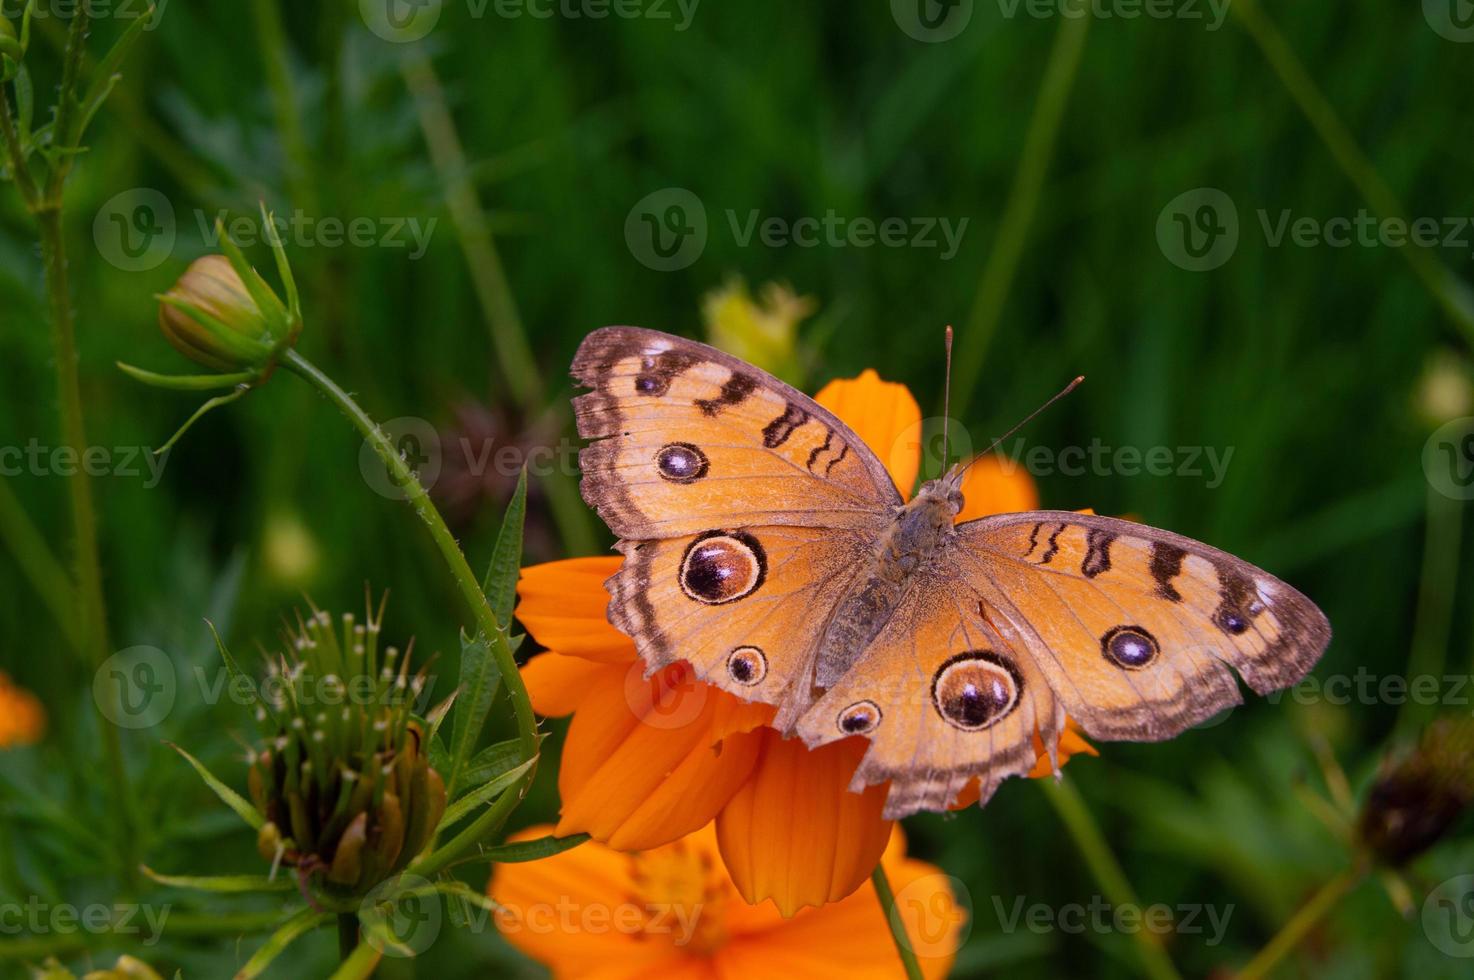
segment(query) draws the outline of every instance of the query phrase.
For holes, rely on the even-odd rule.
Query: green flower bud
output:
[[[265,381],[281,352],[294,343],[300,331],[300,321],[262,280],[252,291],[226,256],[209,255],[195,261],[169,292],[160,297],[160,326],[167,340],[180,352],[199,363],[219,372],[253,371]]]
[[[378,647],[382,609],[360,624],[350,614],[336,623],[327,613],[316,610],[289,635],[286,652],[272,660],[257,712],[264,744],[253,755],[248,777],[249,798],[266,819],[257,839],[262,858],[292,867],[305,874],[320,874],[325,888],[338,894],[360,895],[409,864],[429,843],[447,807],[443,778],[430,766],[424,725],[413,713],[413,703],[428,682],[423,672],[410,675],[409,654]]]

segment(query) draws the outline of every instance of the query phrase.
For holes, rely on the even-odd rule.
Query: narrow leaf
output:
[[[517,738],[491,744],[481,750],[466,764],[463,775],[465,785],[474,786],[482,784],[509,771],[523,761],[520,742]]]
[[[265,818],[245,799],[218,779],[197,759],[181,747],[172,743],[166,743],[185,758],[217,796],[233,810],[248,824],[258,832],[265,822]]]
[[[515,602],[517,581],[520,573],[527,500],[527,475],[525,468],[520,475],[515,491],[508,505],[483,584],[483,591],[490,603],[498,624],[505,630],[510,622]]]
[[[162,885],[179,888],[220,893],[282,892],[295,890],[296,886],[291,877],[283,876],[275,879],[260,875],[192,876],[164,875],[144,865],[141,869],[145,875],[153,881]]]
[[[447,808],[441,823],[442,828],[450,827],[518,782],[522,775],[528,771],[535,762],[535,757],[508,771],[473,790]]]
[[[463,770],[477,743],[486,717],[490,710],[500,679],[500,673],[486,637],[479,635],[472,641],[463,631],[461,638],[462,646],[460,674],[450,742],[450,769],[445,774],[448,794],[452,799],[465,784]]]
[[[70,141],[73,145],[79,143],[90,121],[109,95],[120,77],[118,71],[130,48],[154,22],[156,10],[151,4],[146,13],[134,19],[93,71],[93,80],[80,104],[81,111],[78,115]]]
[[[331,975],[330,980],[365,980],[373,975],[382,957],[382,952],[369,943],[363,941],[354,950]]]
[[[590,840],[590,834],[576,834],[568,837],[547,836],[529,840],[499,845],[482,850],[477,857],[477,861],[484,860],[494,863],[519,863],[538,860],[553,856],[578,846]]]
[[[307,932],[325,923],[330,917],[330,913],[317,911],[309,907],[301,910],[285,922],[247,962],[235,976],[235,980],[249,980],[258,976],[294,941]]]

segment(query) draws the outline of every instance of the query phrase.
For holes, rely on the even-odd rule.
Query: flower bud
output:
[[[816,304],[811,298],[798,296],[785,284],[768,283],[762,289],[760,302],[754,300],[745,282],[735,278],[704,296],[702,310],[708,337],[711,343],[736,356],[787,380],[795,380],[798,372],[797,329],[799,322],[815,312]]]
[[[1427,727],[1415,751],[1387,765],[1370,790],[1359,819],[1358,835],[1362,843],[1381,860],[1396,867],[1406,863],[1439,841],[1455,824],[1474,798],[1474,718],[1443,718]]]
[[[227,257],[211,254],[195,261],[170,291],[160,297],[160,326],[167,340],[184,355],[209,368],[220,372],[257,371],[262,381],[270,373],[280,352],[294,343],[300,330],[300,320],[252,270],[248,270],[257,281],[251,289]]]
[[[327,890],[360,895],[406,866],[429,843],[446,809],[446,790],[441,776],[430,766],[424,728],[411,709],[427,678],[409,673],[409,652],[378,648],[382,609],[362,623],[347,615],[337,624],[327,613],[316,610],[288,636],[286,653],[274,659],[258,706],[263,746],[253,753],[248,778],[249,798],[266,819],[257,839],[262,858],[320,876]]]

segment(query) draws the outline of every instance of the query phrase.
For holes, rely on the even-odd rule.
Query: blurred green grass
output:
[[[1257,213],[1352,217],[1366,205],[1234,17],[1217,32],[1189,20],[1092,22],[1022,251],[972,395],[952,407],[981,445],[1078,372],[1088,383],[1023,433],[1029,444],[1233,447],[1226,481],[1103,474],[1041,477],[1045,505],[1134,514],[1262,563],[1320,602],[1337,631],[1319,674],[1408,672],[1430,494],[1419,460],[1431,428],[1415,410],[1429,356],[1469,342],[1392,248],[1269,247]],[[882,6],[703,3],[686,32],[660,21],[475,17],[451,3],[422,49],[433,56],[551,408],[571,394],[565,368],[584,333],[611,322],[699,335],[700,297],[730,275],[789,282],[822,305],[807,335],[819,345],[807,387],[872,366],[911,386],[931,415],[941,411],[941,326],[957,323],[959,352],[972,342],[966,324],[1004,212],[1059,19],[1005,18],[984,2],[958,39],[923,45],[902,32]],[[445,426],[468,400],[528,418],[511,400],[398,63],[416,48],[385,43],[343,1],[283,6],[291,92],[309,153],[295,162],[284,148],[259,39],[244,4],[174,2],[137,50],[74,175],[68,206],[90,441],[100,446],[157,446],[194,405],[187,398],[141,389],[111,367],[119,358],[170,371],[182,362],[158,340],[153,299],[207,246],[194,213],[315,206],[325,215],[439,219],[423,258],[390,248],[297,248],[309,319],[302,346],[380,417],[419,416]],[[392,590],[386,631],[451,657],[462,613],[453,589],[403,508],[368,491],[358,473],[358,442],[316,396],[283,377],[204,422],[173,451],[157,488],[116,476],[98,484],[114,645],[158,645],[182,664],[213,662],[201,617],[211,611],[241,650],[273,638],[281,613],[309,593],[320,605],[358,605],[366,581]],[[1293,795],[1297,780],[1320,781],[1305,733],[1325,737],[1358,786],[1372,774],[1399,713],[1395,704],[1300,705],[1288,696],[1162,746],[1112,746],[1069,767],[1142,900],[1235,907],[1223,945],[1177,935],[1169,948],[1185,976],[1243,963],[1338,864],[1341,851]],[[1410,216],[1474,216],[1469,47],[1439,37],[1419,13],[1364,1],[1334,6],[1263,4]],[[1085,902],[1099,890],[1036,787],[1010,784],[985,811],[913,821],[914,849],[966,882],[978,917],[957,975],[1134,975],[1129,936],[1006,933],[992,901]],[[36,751],[0,755],[0,774],[24,787],[55,769],[70,806],[102,792],[76,761],[91,757],[89,687],[16,563],[0,562],[0,667],[45,699],[55,737]],[[12,193],[0,194],[0,446],[56,439],[55,393],[33,230]],[[1316,976],[1459,975],[1372,884],[1333,917],[1302,962]],[[147,734],[126,745],[155,824],[187,824],[199,850],[146,855],[165,870],[252,869],[253,846]],[[932,249],[741,246],[726,224],[728,208],[740,215],[967,218],[961,251],[946,262]],[[1237,204],[1242,238],[1230,261],[1209,273],[1186,272],[1165,258],[1154,229],[1167,201],[1203,185],[1223,190]],[[705,203],[710,240],[694,265],[660,273],[637,262],[623,234],[629,209],[649,192],[685,186]],[[161,190],[178,214],[178,245],[156,269],[129,273],[110,264],[93,240],[93,217],[125,188]],[[450,979],[514,961],[493,938],[458,936],[439,943],[418,969]],[[60,478],[26,474],[6,482],[62,557],[68,536]],[[27,825],[15,825],[20,868],[63,896],[104,889],[86,863],[46,868]],[[180,711],[167,732],[240,777],[238,750],[215,715]],[[1474,607],[1466,576],[1454,592],[1451,633],[1422,661],[1470,672]],[[1468,827],[1416,870],[1430,884],[1469,867]],[[501,501],[489,501],[461,533],[474,565],[489,555]],[[235,963],[233,943],[173,950],[189,976]],[[518,823],[551,817],[557,798],[550,766]],[[1434,253],[1463,280],[1474,277],[1468,243]],[[532,560],[563,556],[553,532],[529,541]],[[43,24],[36,50],[55,61],[56,22]],[[1467,542],[1453,540],[1455,571],[1469,567]]]

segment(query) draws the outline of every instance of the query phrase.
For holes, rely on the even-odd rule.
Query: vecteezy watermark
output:
[[[1422,456],[1422,465],[1429,484],[1439,493],[1452,499],[1465,501],[1474,499],[1474,417],[1463,417],[1444,424],[1432,434],[1425,444]]]
[[[1232,0],[996,0],[1000,14],[1010,20],[1021,15],[1035,19],[1090,17],[1094,19],[1131,21],[1139,19],[1197,21],[1205,22],[1208,32],[1219,31],[1227,17]]]
[[[1207,489],[1217,489],[1223,483],[1236,447],[1190,446],[1110,446],[1094,437],[1089,444],[1058,447],[1039,445],[1029,446],[1022,436],[998,448],[1000,464],[1008,472],[1021,465],[1034,477],[1059,475],[1068,477],[1097,476],[1125,476],[1177,477],[1203,480]]]
[[[171,0],[32,0],[31,15],[36,20],[54,19],[70,20],[79,13],[85,13],[90,21],[118,20],[127,21],[148,19],[152,7],[154,18],[141,29],[151,31],[157,27],[167,7]]]
[[[891,0],[890,5],[893,19],[900,29],[915,40],[927,43],[938,43],[950,40],[961,34],[972,20],[976,0]]]
[[[82,473],[92,477],[142,478],[144,489],[154,489],[161,479],[170,452],[155,453],[151,447],[121,446],[116,447],[90,446],[79,451],[70,446],[47,446],[33,436],[24,446],[0,446],[0,477],[14,477],[25,475],[44,477],[52,476],[69,477]]]
[[[1272,692],[1264,697],[1267,702],[1277,703],[1286,698],[1300,705],[1319,704],[1372,706],[1381,705],[1398,706],[1410,703],[1421,706],[1469,707],[1474,700],[1474,675],[1465,674],[1377,675],[1362,666],[1352,674],[1309,675],[1289,688]]]
[[[1423,0],[1422,6],[1426,21],[1435,32],[1445,39],[1460,43],[1474,43],[1474,0]]]
[[[561,896],[554,901],[500,906],[493,916],[497,929],[504,934],[559,935],[590,935],[669,936],[672,944],[679,948],[688,945],[696,935],[704,908],[703,903],[636,902],[628,901],[609,903],[580,901],[568,896]]]
[[[524,18],[538,20],[603,20],[607,19],[669,21],[677,33],[689,29],[701,0],[462,0],[471,19],[480,19],[490,16],[508,20]],[[359,0],[360,14],[366,26],[382,39],[395,43],[408,43],[422,39],[437,27],[447,0]]]
[[[365,941],[384,955],[408,958],[422,954],[430,948],[438,937],[443,921],[443,910],[440,898],[431,882],[419,876],[405,873],[386,880],[371,890],[361,902],[358,915]]]
[[[285,214],[272,214],[270,228],[258,217],[195,209],[191,212],[201,241],[212,250],[218,248],[220,226],[237,244],[248,248],[264,241],[280,241],[295,248],[378,248],[405,251],[411,261],[425,256],[439,221],[437,217],[399,216],[312,216],[299,209]],[[93,218],[93,239],[104,260],[126,272],[145,272],[161,266],[174,252],[179,236],[178,216],[170,199],[153,188],[132,188],[111,197]]]
[[[1133,934],[1145,931],[1159,936],[1171,934],[1207,936],[1206,943],[1212,947],[1222,942],[1235,907],[1231,904],[1180,903],[1173,905],[1158,903],[1145,906],[1130,904],[1114,904],[1098,894],[1086,903],[1067,903],[1056,905],[1038,902],[1030,903],[1021,895],[1009,901],[994,895],[991,904],[1001,930],[1007,934],[1025,930],[1038,934],[1057,931],[1068,934]]]
[[[566,438],[553,445],[527,446],[510,442],[500,443],[492,438],[478,439],[462,436],[447,441],[427,419],[405,416],[382,423],[380,429],[385,439],[398,454],[421,486],[428,490],[434,487],[450,464],[454,464],[457,473],[476,478],[491,474],[515,479],[524,470],[533,478],[558,474],[576,476],[579,446]],[[360,445],[359,462],[361,475],[372,490],[389,499],[403,500],[408,498],[410,489],[386,466],[372,442],[366,440]]]
[[[821,215],[790,217],[763,214],[759,209],[728,209],[724,210],[726,228],[737,247],[798,248],[909,248],[937,250],[943,262],[957,255],[970,218],[845,216],[830,208]],[[710,228],[705,205],[697,195],[685,188],[668,186],[640,198],[625,217],[624,235],[631,254],[643,265],[659,272],[685,269],[699,259],[707,244]]]
[[[1297,214],[1290,208],[1257,208],[1255,224],[1269,249],[1292,248],[1452,248],[1474,253],[1474,217],[1464,215],[1414,218],[1380,217],[1361,207],[1354,215],[1324,217]],[[1155,234],[1164,257],[1187,271],[1207,271],[1221,267],[1234,255],[1240,242],[1239,210],[1230,196],[1217,188],[1202,187],[1181,194],[1168,203],[1158,215]]]
[[[93,683],[94,700],[101,714],[118,727],[126,729],[142,729],[152,727],[163,721],[173,709],[176,700],[178,683],[174,666],[167,654],[156,647],[141,645],[121,650],[107,659],[95,673]]]
[[[138,941],[145,947],[153,947],[160,939],[172,909],[170,904],[98,903],[79,905],[64,903],[49,903],[32,894],[23,902],[8,901],[0,902],[0,935],[14,936],[24,934],[36,937],[51,935],[72,935],[80,932],[141,937]]]
[[[928,874],[911,881],[897,892],[890,912],[891,930],[911,951],[924,958],[952,956],[962,947],[971,931],[973,916],[971,896],[965,884],[957,878],[939,874]]]
[[[1449,879],[1439,884],[1426,898],[1422,908],[1421,921],[1424,932],[1432,945],[1447,956],[1457,958],[1474,958],[1474,874],[1466,874]]]

